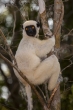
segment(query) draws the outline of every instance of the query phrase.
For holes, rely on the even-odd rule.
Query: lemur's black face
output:
[[[26,32],[28,36],[33,36],[33,38],[36,34],[36,29],[34,25],[28,25],[30,26],[26,26],[25,29]]]

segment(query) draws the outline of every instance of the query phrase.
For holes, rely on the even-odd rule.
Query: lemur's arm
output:
[[[37,56],[45,56],[46,55],[51,51],[55,44],[55,37],[54,36],[46,40],[37,40],[37,43],[35,44],[36,48],[35,46]]]

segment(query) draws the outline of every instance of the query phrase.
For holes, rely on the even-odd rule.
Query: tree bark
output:
[[[61,25],[63,17],[64,11],[64,9],[63,4],[61,0],[54,0],[54,30],[53,31],[55,35],[56,39],[56,43],[55,47],[56,47],[55,51],[57,51],[56,54],[58,51],[60,47],[60,43],[61,29]],[[61,104],[60,91],[60,86],[59,86],[54,96],[51,106],[51,110],[61,110]],[[60,81],[56,82],[59,83],[59,82]]]
[[[51,32],[49,27],[47,18],[46,13],[46,9],[44,0],[38,0],[39,8],[40,17],[41,17],[42,26],[45,38],[52,36],[52,32]]]

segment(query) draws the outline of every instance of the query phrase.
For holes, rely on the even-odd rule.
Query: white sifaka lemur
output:
[[[28,20],[30,21],[26,21],[23,25],[23,37],[20,43],[16,52],[16,53],[15,57],[19,68],[31,83],[35,85],[39,85],[45,82],[46,81],[48,81],[48,90],[50,90],[50,91],[54,89],[56,85],[59,75],[60,71],[60,65],[57,58],[54,54],[48,57],[49,58],[45,57],[50,51],[51,51],[55,44],[55,38],[53,35],[52,37],[45,40],[41,40],[37,38],[39,34],[39,25],[36,21],[32,20]],[[32,101],[32,95],[31,88],[27,82],[23,80],[16,70],[14,70],[17,77],[20,81],[25,87],[26,92],[28,100],[28,110],[32,110],[33,106]],[[44,59],[44,60],[41,59],[45,58]]]

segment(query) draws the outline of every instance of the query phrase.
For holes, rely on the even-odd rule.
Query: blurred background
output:
[[[7,39],[7,41],[11,48],[14,54],[15,54],[16,51],[19,43],[22,37],[22,24],[27,20],[34,19],[32,20],[40,21],[40,17],[38,12],[39,10],[38,4],[36,0],[0,0],[0,30],[1,28],[3,32]],[[63,47],[61,51],[63,54],[61,55],[59,60],[61,65],[62,74],[63,78],[63,82],[61,84],[61,109],[64,110],[73,110],[73,0],[63,0],[65,12],[64,14],[64,18],[62,23],[61,34],[61,47]],[[20,87],[18,80],[14,74],[13,68],[3,60],[1,58],[0,61],[0,110],[26,110],[27,106],[27,102],[26,97],[21,96],[23,95],[21,90]],[[48,23],[50,27],[51,31],[53,31],[53,27],[54,21],[53,23],[54,9],[54,0],[45,0],[46,5],[47,17]],[[2,37],[0,35],[0,53],[2,53],[5,57],[11,61],[10,56],[9,58],[8,52],[4,51],[6,50]],[[42,110],[42,108],[37,98],[33,92],[34,104],[34,106],[35,110]],[[43,39],[44,37],[43,32],[41,27],[40,32],[40,39]],[[44,85],[41,86],[41,88],[44,92],[45,95]]]

